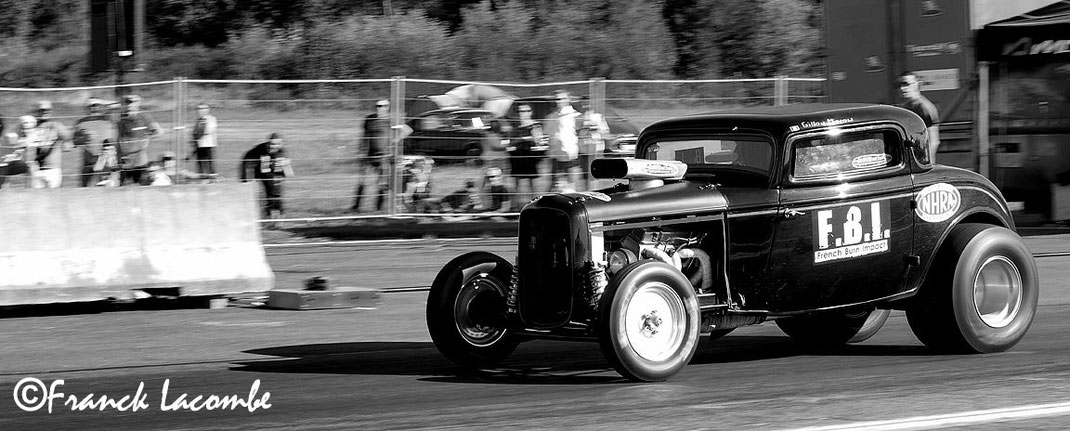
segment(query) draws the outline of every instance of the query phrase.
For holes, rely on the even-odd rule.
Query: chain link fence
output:
[[[558,90],[567,92],[577,112],[600,112],[610,129],[598,145],[581,143],[582,164],[569,175],[569,187],[581,190],[602,185],[586,176],[590,159],[629,156],[638,130],[656,121],[677,116],[750,106],[824,102],[825,79],[793,78],[702,80],[591,80],[532,84],[449,81],[395,77],[387,79],[266,81],[176,79],[169,81],[95,87],[36,89],[0,88],[0,112],[5,134],[17,133],[18,116],[32,114],[35,102],[48,99],[54,106],[53,116],[71,129],[87,112],[85,102],[91,97],[115,101],[117,93],[135,93],[143,97],[142,109],[158,122],[166,132],[151,142],[148,153],[154,161],[169,153],[178,158],[172,172],[188,182],[239,181],[244,153],[276,133],[280,135],[294,174],[282,180],[282,220],[307,221],[393,216],[515,215],[533,196],[553,190],[551,156],[547,153],[519,156],[509,151],[520,104],[533,108],[535,120],[550,128]],[[391,102],[390,124],[397,130],[411,130],[410,134],[391,148],[382,179],[367,179],[367,154],[361,150],[364,121],[381,99]],[[207,103],[218,122],[215,177],[199,176],[190,135],[197,118],[196,104]],[[63,153],[61,187],[79,187],[82,167],[82,149],[75,148]],[[530,181],[518,181],[510,176],[513,165],[526,157],[537,172]],[[29,183],[13,177],[3,187],[25,187]],[[487,177],[492,167],[501,169],[502,177]],[[442,108],[459,102],[468,108]],[[117,104],[111,118],[119,119]]]

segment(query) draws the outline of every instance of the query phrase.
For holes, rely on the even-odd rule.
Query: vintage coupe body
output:
[[[662,381],[679,371],[694,355],[702,335],[714,340],[738,327],[773,320],[790,337],[817,349],[861,341],[876,333],[892,309],[905,310],[910,328],[925,345],[938,352],[977,353],[1005,351],[1022,339],[1034,317],[1038,295],[1037,271],[1032,255],[1017,234],[1006,202],[991,182],[973,172],[931,163],[922,119],[907,110],[883,105],[839,104],[757,108],[668,119],[648,126],[639,136],[635,159],[596,160],[593,176],[624,181],[600,191],[543,195],[521,210],[515,261],[484,252],[467,253],[448,263],[434,280],[426,308],[430,335],[443,356],[464,367],[490,367],[507,357],[523,340],[546,338],[597,341],[610,364],[625,377],[641,381]]]

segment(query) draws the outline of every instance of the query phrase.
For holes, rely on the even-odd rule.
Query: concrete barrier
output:
[[[0,190],[0,305],[70,302],[132,297],[134,290],[149,288],[178,288],[181,296],[208,295],[266,291],[274,288],[274,275],[267,263],[260,239],[255,183],[235,183],[158,187],[19,189]]]

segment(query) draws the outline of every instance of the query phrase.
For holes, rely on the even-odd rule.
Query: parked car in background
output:
[[[414,131],[403,140],[403,154],[429,156],[439,162],[461,162],[480,164],[493,153],[502,152],[500,123],[491,111],[469,108],[440,108],[421,113],[406,122]]]
[[[445,265],[431,285],[426,311],[429,334],[440,353],[462,367],[494,367],[522,342],[536,338],[597,342],[609,364],[629,380],[656,381],[670,378],[689,362],[700,345],[700,333],[712,341],[742,326],[773,320],[784,333],[808,348],[827,349],[873,337],[893,310],[904,310],[910,329],[930,350],[955,354],[1000,352],[1011,348],[1027,333],[1036,312],[1040,284],[1034,258],[1017,233],[1006,200],[989,180],[971,171],[931,163],[924,122],[916,114],[901,108],[880,105],[840,104],[766,107],[662,120],[644,129],[638,139],[636,158],[597,159],[591,167],[594,178],[627,180],[603,190],[542,195],[524,207],[519,217],[517,253],[504,257],[480,251],[463,254]]]

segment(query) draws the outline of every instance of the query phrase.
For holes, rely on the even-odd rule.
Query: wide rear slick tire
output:
[[[919,340],[931,349],[949,353],[987,353],[1004,351],[1016,345],[1026,333],[1035,315],[1039,293],[1039,283],[1036,265],[1031,253],[1017,234],[1005,228],[982,224],[961,224],[953,229],[932,265],[924,286],[912,306],[905,310],[909,325]]]
[[[640,261],[625,267],[608,285],[601,301],[598,333],[600,347],[607,361],[624,377],[638,381],[662,381],[676,374],[691,360],[698,347],[700,318],[697,298],[688,279],[675,268],[665,263],[653,261]]]
[[[509,282],[512,272],[512,265],[500,257],[486,252],[474,252],[457,257],[444,266],[433,282],[427,301],[426,314],[428,329],[434,344],[441,354],[461,367],[470,369],[494,366],[509,356],[519,344],[517,337],[504,324]]]

